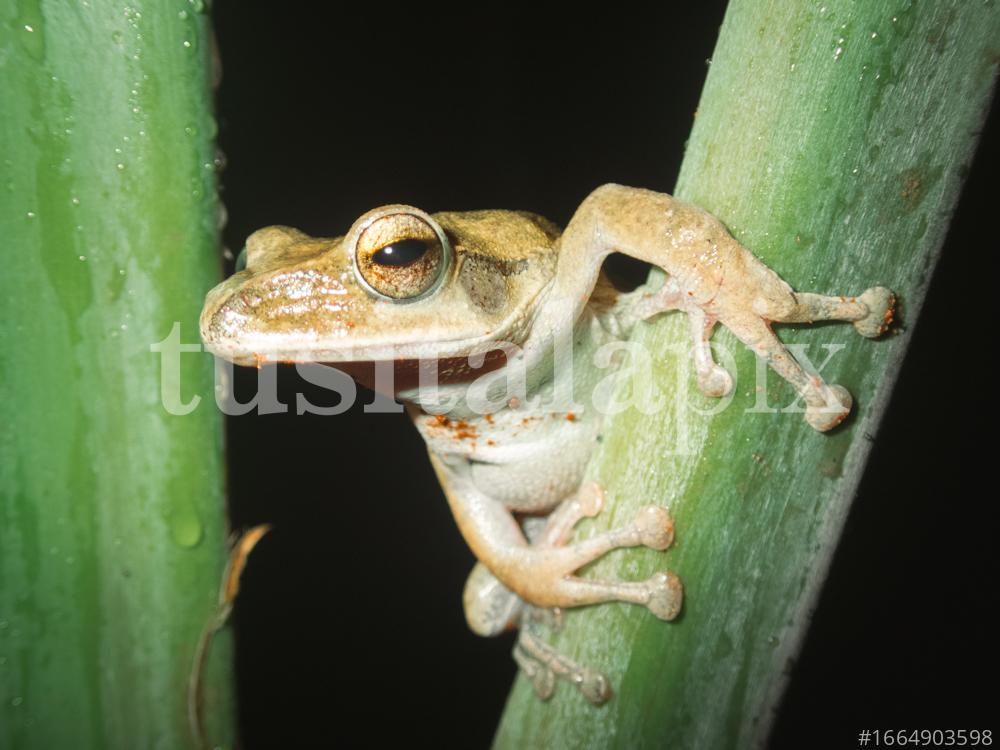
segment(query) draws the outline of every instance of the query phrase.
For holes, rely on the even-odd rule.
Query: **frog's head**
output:
[[[427,214],[411,206],[393,205],[372,210],[358,219],[345,236],[333,239],[314,238],[292,228],[276,226],[259,230],[248,238],[235,274],[208,294],[201,318],[201,333],[208,350],[242,365],[278,361],[335,363],[454,358],[485,352],[495,342],[521,343],[529,332],[536,301],[551,280],[555,269],[557,228],[541,217],[521,212],[499,211]]]

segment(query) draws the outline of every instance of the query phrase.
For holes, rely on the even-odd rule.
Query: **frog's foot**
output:
[[[552,549],[548,564],[551,575],[544,587],[534,587],[534,596],[547,606],[576,606],[613,601],[621,601],[644,605],[660,619],[673,619],[678,614],[683,596],[681,583],[675,575],[668,572],[658,573],[646,581],[634,582],[592,580],[576,577],[574,572],[612,550],[624,547],[645,546],[659,550],[668,548],[673,540],[673,522],[666,510],[658,506],[646,506],[639,511],[631,523],[557,549]]]
[[[849,392],[841,386],[824,384],[820,390],[822,394],[819,398],[817,403],[808,403],[805,415],[805,421],[817,431],[824,432],[834,428],[844,420],[850,412],[853,401]]]
[[[531,683],[538,698],[544,701],[549,699],[554,692],[556,681],[555,673],[544,664],[535,660],[526,654],[518,643],[512,651],[513,657],[520,670]]]
[[[859,334],[867,338],[876,338],[885,333],[893,322],[896,305],[896,297],[892,291],[883,287],[874,287],[867,290],[857,299],[867,307],[868,313],[862,318],[854,321],[853,325]]]
[[[518,641],[513,652],[514,659],[532,684],[539,698],[546,700],[553,694],[557,677],[574,685],[588,701],[595,705],[600,705],[606,702],[611,696],[610,684],[606,676],[601,673],[578,664],[531,633],[527,628],[523,628],[520,632]]]
[[[814,429],[824,432],[834,428],[844,420],[851,410],[852,400],[847,390],[840,386],[827,384],[818,374],[811,374],[793,357],[773,332],[768,320],[744,315],[739,315],[722,321],[739,339],[767,362],[771,368],[791,384],[806,403],[805,420]],[[819,295],[795,295],[800,299],[806,297],[819,297]],[[842,304],[861,305],[847,301]],[[781,320],[789,320],[788,315]]]
[[[871,287],[857,297],[823,295],[811,293],[796,292],[793,296],[794,302],[778,310],[759,310],[766,317],[776,322],[793,323],[805,323],[830,320],[851,322],[859,334],[867,338],[877,338],[887,331],[893,320],[896,303],[896,297],[892,291],[884,287]]]

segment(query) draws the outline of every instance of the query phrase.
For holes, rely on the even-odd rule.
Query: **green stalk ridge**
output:
[[[795,402],[792,390],[722,328],[713,337],[724,365],[737,376],[736,395],[728,406],[699,395],[693,382],[687,321],[678,313],[639,327],[632,339],[656,356],[651,381],[665,399],[666,409],[649,415],[631,407],[610,420],[589,471],[609,491],[609,506],[599,518],[580,525],[577,539],[626,522],[646,503],[668,504],[676,523],[676,545],[665,555],[647,550],[617,551],[591,566],[585,576],[638,580],[666,567],[678,573],[686,588],[684,610],[677,622],[663,623],[638,606],[613,603],[569,612],[553,644],[584,664],[607,671],[617,694],[597,710],[565,684],[547,704],[538,700],[523,676],[516,681],[494,741],[497,748],[549,747],[655,748],[744,748],[762,745],[821,586],[919,310],[989,103],[1000,53],[1000,16],[993,2],[885,0],[772,3],[765,0],[732,0],[722,27],[675,192],[720,217],[738,239],[798,290],[851,295],[877,284],[889,286],[902,298],[906,326],[895,336],[875,342],[861,339],[848,324],[779,328],[779,335],[820,366],[830,354],[823,376],[851,390],[856,410],[845,426],[825,436],[809,429],[798,412],[781,412]],[[619,394],[641,393],[648,381],[624,382]]]
[[[195,343],[201,299],[219,276],[208,19],[202,1],[131,0],[127,3],[6,0],[0,4],[0,229],[6,251],[0,299],[0,748],[194,748],[187,720],[186,685],[201,627],[213,611],[225,557],[221,418],[210,399],[186,416],[171,416],[161,403],[160,355],[149,349],[178,325],[183,342]],[[214,648],[204,690],[208,735],[215,743],[233,743],[229,646],[223,638]],[[184,400],[213,392],[211,358],[186,354],[180,358],[180,386]]]

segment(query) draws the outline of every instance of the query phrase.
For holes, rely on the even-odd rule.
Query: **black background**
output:
[[[381,5],[270,5],[222,0],[213,9],[225,75],[218,97],[221,143],[229,162],[222,181],[229,218],[224,240],[237,251],[253,229],[278,222],[318,235],[340,235],[364,210],[400,201],[429,209],[530,208],[563,224],[590,189],[609,180],[667,191],[672,189],[725,6],[717,1],[640,10],[617,6],[598,15],[476,6],[474,14],[399,13]],[[231,518],[237,527],[268,521],[276,527],[253,554],[236,614],[241,734],[245,749],[343,742],[378,745],[410,737],[416,743],[471,748],[488,746],[514,672],[510,638],[480,639],[466,630],[460,592],[473,561],[454,525],[415,431],[402,415],[362,414],[360,403],[342,416],[250,415],[229,420]],[[775,728],[772,747],[853,747],[860,728],[984,727],[992,721],[995,692],[987,687],[997,664],[990,605],[996,601],[994,534],[986,422],[995,419],[991,302],[996,144],[986,133],[890,408]],[[281,400],[293,405],[296,390],[325,402],[289,369],[280,369]],[[255,390],[255,371],[240,371],[237,388],[244,398]]]

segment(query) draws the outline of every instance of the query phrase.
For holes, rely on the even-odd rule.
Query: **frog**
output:
[[[734,390],[734,377],[714,359],[710,339],[717,325],[724,326],[793,387],[804,403],[807,427],[826,433],[841,424],[853,407],[850,392],[802,366],[772,331],[773,323],[849,322],[863,338],[879,338],[891,325],[897,298],[887,287],[873,286],[852,297],[796,291],[735,238],[718,218],[698,207],[662,192],[607,183],[586,196],[564,229],[533,212],[502,210],[427,212],[413,206],[392,203],[364,213],[341,237],[317,238],[287,226],[267,226],[248,237],[235,273],[208,293],[199,324],[207,350],[236,364],[255,366],[273,362],[328,364],[403,402],[422,437],[457,526],[477,560],[462,593],[469,628],[483,637],[518,629],[513,657],[542,700],[563,680],[597,706],[613,694],[607,675],[558,651],[540,634],[546,626],[559,628],[565,609],[620,601],[644,607],[657,619],[671,622],[681,613],[684,591],[679,575],[666,568],[639,582],[580,576],[580,570],[613,550],[637,546],[666,552],[675,538],[670,510],[656,502],[644,506],[627,522],[577,541],[572,539],[580,521],[598,516],[608,503],[605,487],[586,479],[587,464],[602,435],[609,389],[597,387],[623,360],[605,356],[605,367],[594,366],[599,352],[628,338],[639,323],[676,310],[688,315],[695,382],[704,395],[721,398]],[[631,256],[659,270],[633,290],[620,290],[609,279],[603,263],[612,252]]]

